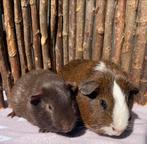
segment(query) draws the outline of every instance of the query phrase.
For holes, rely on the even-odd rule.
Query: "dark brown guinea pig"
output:
[[[133,104],[134,95],[138,93],[138,89],[131,83],[125,72],[124,72],[117,66],[115,64],[104,61],[99,62],[88,60],[75,60],[66,65],[65,65],[63,69],[59,72],[59,75],[63,76],[66,81],[76,82],[79,88],[78,96],[76,97],[82,119],[86,127],[97,133],[112,136],[118,136],[122,134],[128,126],[131,115],[131,111]]]
[[[66,133],[72,130],[74,127],[77,120],[77,115],[76,113],[77,111],[75,99],[75,95],[76,87],[71,85],[71,84],[65,82],[52,72],[47,70],[33,70],[20,78],[13,87],[11,92],[10,103],[13,109],[13,112],[9,115],[12,116],[11,114],[15,114],[18,116],[26,118],[28,121],[37,126],[40,128],[40,132],[53,132]]]

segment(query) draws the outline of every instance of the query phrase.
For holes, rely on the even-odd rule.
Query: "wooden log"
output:
[[[46,69],[50,68],[51,66],[51,62],[49,56],[49,42],[48,31],[47,20],[48,4],[48,0],[41,0],[40,3],[39,18],[40,16],[40,24],[41,40],[42,51],[43,63],[43,68]]]
[[[56,32],[57,20],[57,0],[51,0],[50,4],[51,3],[50,21],[51,36],[52,46],[55,47],[56,36]]]
[[[141,72],[142,71],[140,84],[140,88],[141,94],[140,92],[139,102],[142,104],[146,104],[147,106],[147,49],[146,47],[145,53],[144,62],[142,68]]]
[[[34,68],[32,53],[32,49],[31,34],[31,21],[30,23],[31,19],[30,8],[29,1],[27,0],[21,0],[22,15],[23,17],[23,24],[24,38],[25,50],[27,61],[28,70],[30,71],[31,70]]]
[[[95,35],[94,46],[92,48],[92,59],[95,60],[99,61],[101,59],[102,55],[103,44],[104,34],[104,27],[105,19],[106,1],[101,0],[97,0],[96,3],[95,18],[95,33],[94,31]]]
[[[112,34],[113,22],[114,18],[115,4],[115,0],[108,0],[107,3],[106,8],[105,23],[105,31],[104,29],[105,33],[104,36],[103,51],[102,58],[106,60],[110,60],[112,49]]]
[[[16,81],[20,76],[20,69],[18,56],[17,47],[16,38],[14,24],[14,18],[12,6],[12,1],[5,0],[4,2],[3,0],[4,15],[5,25],[7,40],[8,51],[9,57],[11,68],[12,73],[14,80],[15,83]]]
[[[95,0],[87,0],[86,3],[86,10],[85,25],[84,35],[83,50],[83,55],[84,59],[91,59],[92,49],[92,38],[93,32],[94,20],[95,6],[94,7]]]
[[[63,34],[62,32],[63,38],[63,52],[64,60],[64,64],[67,64],[69,62],[68,47],[68,36],[69,22],[69,12],[68,14],[69,10],[69,0],[63,0]]]
[[[9,84],[10,80],[9,77],[10,79],[9,75],[10,77],[10,72],[8,68],[4,57],[5,57],[4,53],[3,44],[0,43],[0,71],[2,78],[2,82],[3,88],[6,92],[9,97],[10,93],[10,90],[12,86],[11,84],[10,86],[10,82]],[[0,37],[0,41],[1,43],[1,39]]]
[[[27,62],[25,52],[24,40],[23,33],[23,28],[22,15],[21,8],[21,4],[20,0],[14,0],[14,11],[15,25],[16,33],[18,48],[19,55],[21,67],[21,73],[22,75],[26,73],[27,71]]]
[[[1,17],[2,19],[1,15],[2,17],[1,8],[0,11],[0,108],[4,108],[6,107],[6,103],[4,102],[4,98],[3,91],[4,89],[9,97],[10,93],[10,88],[8,82],[8,73],[9,75],[8,64],[6,62],[6,55],[4,49],[5,51],[4,46],[4,37],[2,28],[2,24]]]
[[[84,32],[84,17],[85,13],[84,15],[85,9],[85,0],[78,0],[76,4],[76,59],[82,59],[83,57],[83,48]]]
[[[56,44],[55,48],[56,52],[56,67],[57,73],[63,66],[63,41],[62,37],[63,23],[63,8],[62,6],[63,0],[58,0],[58,24],[57,31]]]
[[[2,79],[2,89],[5,90],[7,95],[10,96],[10,89],[11,87],[9,83],[9,79],[10,69],[8,65],[8,62],[6,58],[7,57],[5,49],[6,49],[6,46],[4,44],[4,38],[2,26],[2,22],[0,22],[0,71]]]
[[[52,64],[52,68],[55,72],[56,70],[56,58],[55,47],[56,39],[57,27],[56,29],[57,25],[57,0],[50,0],[50,6],[51,4],[50,9],[50,31],[51,43],[52,49],[50,50],[52,61],[51,60]]]
[[[131,64],[132,55],[133,47],[133,42],[132,42],[134,38],[135,34],[136,26],[136,13],[138,4],[138,0],[127,0],[126,5],[125,27],[125,32],[124,43],[122,48],[121,59],[121,67],[128,73],[130,72]]]
[[[2,78],[0,73],[0,108],[4,108],[5,106],[4,98],[3,93]]]
[[[39,12],[37,8],[37,0],[30,0],[31,13],[32,23],[33,40],[33,42],[34,56],[35,64],[35,68],[38,69],[42,68],[43,67],[42,62],[42,56],[41,49],[41,45],[40,38],[41,40],[40,36],[39,23],[39,15],[38,11]]]
[[[133,58],[132,65],[131,76],[133,80],[134,84],[135,82],[138,87],[140,85],[140,81],[142,70],[141,72],[143,64],[143,62],[145,53],[147,38],[146,40],[147,34],[147,14],[146,16],[147,12],[147,1],[145,0],[141,0],[143,1],[139,1],[138,19],[138,25],[136,31],[135,47],[133,53]]]
[[[114,53],[112,59],[113,62],[117,64],[120,64],[121,56],[122,47],[124,36],[124,32],[125,16],[126,0],[119,0],[116,7],[114,25],[115,25],[114,28],[115,26],[114,33],[115,37],[114,40]]]
[[[69,0],[69,39],[68,44],[69,42],[68,46],[69,44],[69,51],[68,49],[69,53],[69,61],[73,60],[74,58],[75,60],[75,53],[76,39],[76,1],[74,0]]]
[[[4,107],[4,101],[3,94],[2,89],[3,91],[2,82],[2,77],[0,72],[0,74],[0,108]],[[2,25],[2,3],[0,0],[0,30],[1,28],[0,32],[0,36],[2,33],[2,27],[1,29]],[[2,43],[0,43],[0,56],[2,56],[2,55],[1,52],[2,54],[1,47],[2,47]],[[0,70],[1,72],[1,69],[2,63],[0,62]],[[0,61],[3,61],[2,60],[2,58],[0,58]],[[1,40],[1,35],[0,38]],[[1,42],[1,41],[0,40],[0,42]]]

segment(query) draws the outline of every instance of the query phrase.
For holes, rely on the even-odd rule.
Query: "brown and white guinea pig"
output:
[[[133,103],[133,99],[134,95],[138,93],[138,89],[131,83],[125,72],[124,72],[115,64],[104,61],[99,62],[88,60],[75,60],[66,65],[59,73],[64,79],[72,82],[76,82],[79,88],[78,96],[76,97],[82,119],[86,127],[97,133],[112,136],[118,136],[122,134],[127,128],[131,114],[131,110]]]
[[[28,121],[37,126],[40,128],[40,132],[53,132],[66,133],[72,130],[74,127],[77,120],[77,116],[76,112],[77,110],[76,106],[75,95],[76,87],[70,84],[65,82],[58,76],[52,72],[47,70],[33,70],[20,78],[16,83],[12,89],[11,94],[10,100],[10,104],[13,109],[13,112],[8,116],[13,116],[13,114],[22,117],[26,118]]]

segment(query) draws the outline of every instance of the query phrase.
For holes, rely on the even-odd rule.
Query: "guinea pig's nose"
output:
[[[118,136],[122,134],[124,130],[117,129],[113,127],[112,126],[113,132],[114,130],[117,134],[115,135],[119,135]]]
[[[71,130],[67,124],[63,124],[65,125],[62,125],[62,131],[65,133],[69,132]]]

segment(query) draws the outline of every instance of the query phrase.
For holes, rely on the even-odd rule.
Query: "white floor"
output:
[[[108,137],[100,136],[88,130],[78,132],[76,136],[74,137],[68,137],[60,135],[53,133],[40,133],[38,132],[38,128],[32,125],[24,119],[16,117],[12,119],[6,116],[12,110],[8,108],[6,109],[0,109],[0,144],[147,144],[147,106],[142,106],[135,104],[133,110],[134,114],[135,112],[134,119],[135,117],[133,131],[131,132],[129,131],[125,137],[117,139]]]

